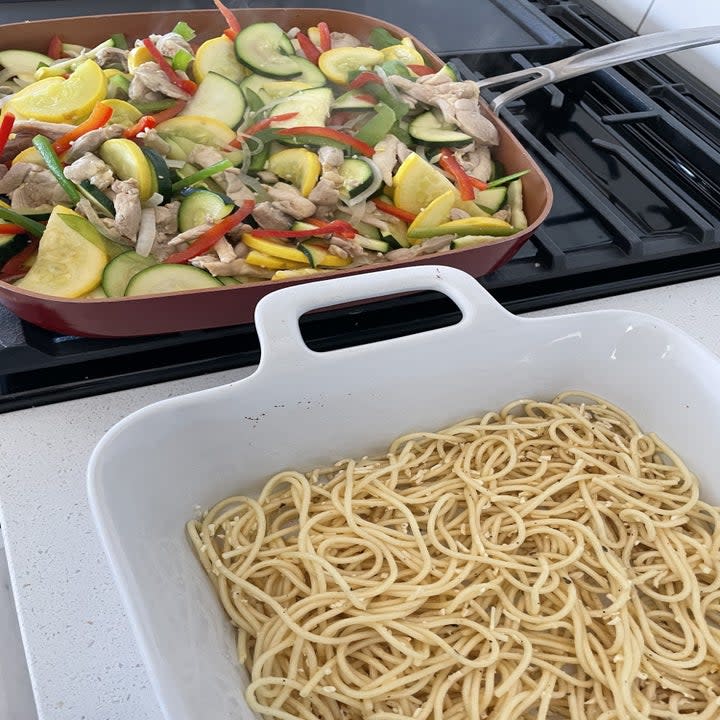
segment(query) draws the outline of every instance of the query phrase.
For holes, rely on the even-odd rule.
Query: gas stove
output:
[[[720,274],[720,97],[664,57],[599,72],[538,91],[503,108],[501,117],[534,156],[553,185],[556,200],[548,220],[508,264],[479,281],[512,312],[522,312]],[[259,360],[259,345],[252,325],[127,340],[106,340],[61,336],[24,323],[0,307],[0,412],[253,364]],[[476,79],[542,63],[632,35],[627,29],[591,3],[562,0],[446,0],[439,14],[435,0],[418,0],[407,18],[404,4],[370,0],[333,3],[337,7],[382,17],[420,36],[467,79]],[[301,321],[304,338],[313,349],[329,349],[387,338],[449,324],[459,313],[449,300],[432,292],[345,309],[314,313]],[[101,12],[93,2],[30,2],[0,3],[2,21]],[[183,0],[157,0],[153,9],[205,7],[208,3]],[[298,3],[248,0],[245,6],[290,6]],[[104,2],[102,12],[141,10],[130,3],[119,8]],[[321,7],[327,3],[304,0],[303,5]]]

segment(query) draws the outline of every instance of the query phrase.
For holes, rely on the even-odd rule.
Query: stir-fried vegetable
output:
[[[89,50],[60,36],[49,39],[47,55],[21,50],[0,51],[0,71],[5,79],[0,126],[0,154],[9,169],[0,180],[0,278],[34,291],[70,297],[108,297],[196,289],[290,277],[468,247],[513,234],[528,225],[523,209],[523,168],[503,169],[493,155],[498,138],[494,124],[480,111],[476,84],[460,81],[451,66],[431,67],[412,41],[376,27],[367,38],[356,38],[321,21],[314,26],[289,30],[269,21],[241,26],[233,10],[214,0],[227,28],[215,37],[199,37],[189,24],[181,21],[163,33],[135,39],[116,34]]]

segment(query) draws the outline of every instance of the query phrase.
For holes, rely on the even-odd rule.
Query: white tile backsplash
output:
[[[615,17],[621,22],[629,28],[636,31],[654,0],[593,0],[593,2]]]
[[[655,0],[639,31],[642,34],[667,30],[713,25],[720,26],[720,2],[716,0]],[[669,56],[710,87],[720,93],[720,44],[713,45],[673,54]]]

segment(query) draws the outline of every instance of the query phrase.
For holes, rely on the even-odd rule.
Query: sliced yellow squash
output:
[[[248,264],[263,268],[276,270],[287,269],[297,269],[305,266],[301,263],[292,261],[274,256],[255,250],[251,250],[248,254],[245,259]]]
[[[421,54],[412,46],[408,46],[404,44],[397,44],[385,48],[381,51],[385,61],[395,60],[407,65],[409,64],[424,65],[425,61]]]
[[[105,99],[100,104],[111,108],[113,113],[107,124],[119,124],[125,127],[129,127],[133,125],[142,117],[142,113],[133,105],[123,100],[117,99]]]
[[[133,178],[137,181],[141,201],[146,201],[153,193],[153,174],[149,164],[140,147],[131,140],[123,138],[114,138],[104,142],[99,151],[100,157],[113,171],[116,176],[122,180]]]
[[[416,216],[415,220],[410,225],[407,233],[409,238],[416,238],[416,232],[428,227],[434,227],[448,221],[450,216],[450,212],[457,200],[457,193],[453,190],[449,190],[436,198]]]
[[[64,123],[79,123],[89,115],[97,103],[106,97],[107,87],[107,79],[101,68],[93,60],[86,60],[66,79],[58,77],[50,77],[35,82],[16,93],[6,105],[8,110],[22,117],[49,122]]]
[[[411,153],[402,163],[395,174],[393,181],[393,200],[396,206],[408,212],[416,214],[426,207],[436,198],[454,188],[453,184],[435,167],[415,153]]]
[[[242,237],[243,242],[250,248],[270,256],[287,260],[303,265],[308,265],[309,261],[305,254],[294,246],[274,240],[262,238],[258,238],[246,232]]]
[[[321,170],[321,164],[315,152],[302,148],[291,148],[272,154],[268,161],[268,169],[280,177],[291,182],[306,198],[317,183]]]
[[[342,85],[349,83],[351,73],[363,70],[371,70],[376,65],[380,64],[385,60],[382,52],[373,48],[361,46],[362,47],[341,47],[328,50],[322,53],[318,60],[319,68],[331,82]]]
[[[415,229],[414,238],[425,238],[448,234],[467,235],[502,236],[511,235],[517,231],[508,223],[500,219],[492,217],[468,217],[454,220],[432,227],[425,227],[421,229]]]
[[[76,298],[87,294],[99,285],[108,257],[106,253],[95,244],[67,225],[56,208],[52,213],[39,243],[37,259],[25,277],[17,281],[17,286],[27,290],[63,298]]]
[[[153,62],[154,60],[148,49],[143,45],[139,45],[131,50],[128,55],[128,69],[131,73],[141,65],[148,62]]]
[[[235,54],[234,44],[227,36],[223,35],[205,41],[198,49],[193,64],[192,71],[196,82],[200,83],[211,72],[217,73],[237,83],[247,75],[247,71],[239,62]]]
[[[38,165],[45,166],[45,162],[34,145],[23,150],[14,157],[10,165],[14,165],[18,163],[30,163]]]

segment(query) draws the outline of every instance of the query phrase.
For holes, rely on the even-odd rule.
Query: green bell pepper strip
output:
[[[27,232],[36,237],[41,237],[45,229],[44,225],[9,208],[0,205],[0,219],[24,228]]]
[[[230,160],[223,160],[188,176],[172,184],[172,192],[175,193],[184,188],[188,187],[208,178],[217,173],[230,169],[233,165]]]

